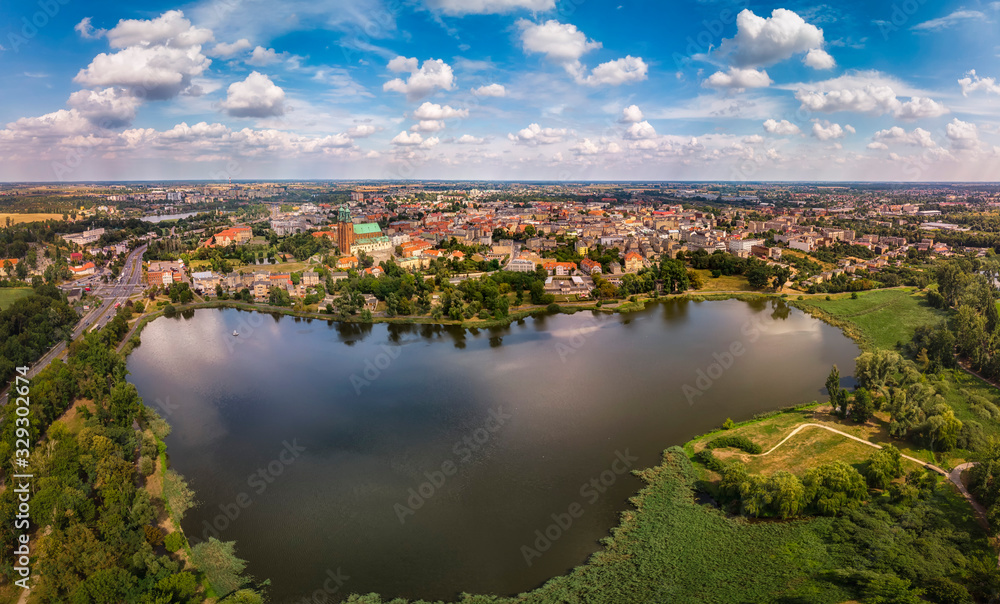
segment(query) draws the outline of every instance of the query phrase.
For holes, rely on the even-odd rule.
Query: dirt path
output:
[[[961,475],[963,471],[974,465],[974,463],[967,463],[958,465],[949,473],[939,467],[910,456],[901,454],[901,457],[947,477],[956,487],[970,504],[975,512],[978,522],[989,532],[989,526],[985,508],[973,498],[961,480]],[[880,450],[882,445],[871,442],[834,428],[825,425],[813,423],[806,423],[798,426],[787,436],[769,450],[759,455],[763,456],[768,455],[797,434],[805,428],[814,427],[821,428]]]

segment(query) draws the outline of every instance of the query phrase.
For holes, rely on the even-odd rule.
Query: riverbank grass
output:
[[[929,306],[925,293],[909,287],[859,292],[856,300],[849,293],[826,296],[812,296],[792,302],[799,308],[833,325],[841,328],[864,348],[894,349],[899,342],[905,343],[910,341],[917,327],[936,324],[947,317],[947,313]]]

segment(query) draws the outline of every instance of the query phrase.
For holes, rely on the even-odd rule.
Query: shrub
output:
[[[170,318],[176,316],[176,311],[175,307],[171,304],[167,304],[163,309],[163,316]]]
[[[556,313],[560,312],[560,306],[557,304],[553,302],[554,303],[550,303],[547,307],[547,311],[551,313]]]
[[[710,449],[704,449],[695,455],[696,460],[710,470],[721,474],[725,468],[725,464],[714,455]]]
[[[927,581],[926,595],[930,597],[932,601],[944,604],[972,604],[973,600],[968,591],[965,587],[946,578],[942,577],[934,577]]]
[[[968,397],[968,401],[970,410],[981,418],[990,420],[995,419],[1000,419],[1000,409],[996,405],[986,398],[981,396],[963,391]]]
[[[163,543],[164,536],[162,531],[157,527],[149,525],[144,525],[143,528],[146,541],[152,546],[155,547]]]
[[[175,552],[183,548],[185,541],[183,535],[179,532],[172,532],[167,534],[164,540],[164,545],[168,552]]]
[[[741,435],[726,435],[715,438],[706,445],[706,449],[712,449],[729,447],[736,448],[751,454],[759,454],[763,451],[760,445]]]
[[[727,418],[723,424],[722,423],[722,428],[725,430],[729,430],[733,428],[735,424],[731,418]]]
[[[883,448],[873,453],[864,466],[863,473],[869,485],[874,488],[885,489],[892,480],[903,475],[900,451],[891,445],[885,445]]]
[[[140,471],[144,476],[148,476],[152,474],[155,470],[155,466],[152,458],[146,456],[142,456],[139,461],[139,467]]]

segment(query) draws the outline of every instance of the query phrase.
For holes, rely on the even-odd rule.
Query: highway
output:
[[[143,290],[142,277],[142,257],[148,246],[144,244],[130,253],[126,260],[125,265],[120,275],[120,282],[115,280],[106,284],[100,282],[99,277],[93,276],[87,279],[61,285],[61,289],[65,290],[77,287],[91,287],[92,291],[88,293],[103,300],[101,305],[90,310],[77,324],[72,333],[73,341],[95,324],[103,326],[115,314],[115,304],[124,304],[130,296]],[[59,342],[31,366],[28,377],[32,377],[43,369],[66,350],[66,341]],[[0,395],[0,407],[7,405],[9,385]]]

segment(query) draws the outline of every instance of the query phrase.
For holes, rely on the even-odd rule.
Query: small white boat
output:
[[[239,334],[236,330],[235,330],[234,330],[232,335],[235,337],[240,335]]]

